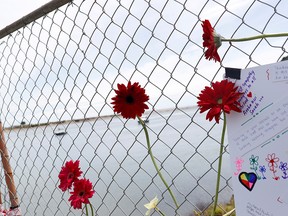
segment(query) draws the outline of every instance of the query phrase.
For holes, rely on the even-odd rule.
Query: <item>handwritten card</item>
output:
[[[287,215],[288,209],[288,105],[288,61],[284,61],[278,63],[241,70],[241,79],[236,81],[236,85],[243,94],[239,100],[242,112],[238,113],[235,112],[227,115],[227,125],[229,148],[233,172],[232,170],[233,187],[236,209],[236,214],[242,216],[274,216]]]

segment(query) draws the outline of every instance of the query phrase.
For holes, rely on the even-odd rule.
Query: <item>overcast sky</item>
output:
[[[278,61],[287,49],[287,38],[281,38],[233,44],[225,43],[219,48],[219,54],[223,60],[221,64],[206,60],[203,55],[201,20],[209,19],[218,33],[227,38],[235,38],[258,35],[262,32],[271,33],[288,32],[288,19],[287,0],[256,1],[252,0],[198,0],[96,0],[74,0],[74,6],[70,5],[65,12],[52,13],[47,17],[41,18],[24,30],[19,30],[20,35],[3,38],[0,51],[4,57],[0,59],[0,69],[6,73],[0,73],[0,95],[4,102],[1,109],[2,119],[10,120],[14,124],[19,124],[23,116],[26,122],[51,121],[81,118],[114,113],[109,104],[114,93],[111,89],[116,87],[118,83],[125,83],[130,79],[134,82],[139,82],[147,91],[150,97],[150,107],[154,109],[181,107],[196,105],[196,97],[205,85],[209,85],[212,80],[223,79],[224,67],[244,68]],[[9,5],[0,0],[0,29],[33,11],[47,2],[43,0],[34,1],[30,0],[23,1],[9,0]],[[12,121],[18,118],[18,122]]]
[[[49,0],[0,0],[0,29],[4,29],[3,28],[19,19],[28,14],[34,10],[49,2]]]

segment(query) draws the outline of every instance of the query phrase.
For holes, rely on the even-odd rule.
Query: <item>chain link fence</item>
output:
[[[62,165],[69,159],[78,160],[85,176],[92,181],[96,192],[91,200],[97,215],[146,215],[144,205],[157,195],[160,200],[159,208],[168,215],[193,216],[195,211],[202,212],[212,203],[215,191],[217,164],[221,125],[206,121],[204,113],[200,115],[196,106],[196,98],[202,89],[212,81],[222,79],[225,67],[244,68],[279,61],[287,54],[287,38],[274,38],[234,44],[225,43],[218,49],[222,60],[221,64],[208,61],[203,56],[201,20],[209,19],[221,35],[228,38],[250,36],[262,33],[273,33],[287,31],[288,21],[288,0],[197,0],[75,0],[10,33],[0,40],[0,74],[1,120],[5,128],[5,134],[21,208],[23,215],[79,215],[81,211],[72,209],[68,201],[69,194],[60,191],[58,177]],[[110,102],[118,83],[127,83],[128,79],[140,83],[150,97],[148,111],[144,115],[149,120],[148,127],[154,154],[170,187],[176,195],[180,207],[176,212],[168,192],[157,175],[148,156],[144,134],[141,127],[136,120],[126,120],[114,114]],[[226,148],[223,161],[223,170],[221,181],[220,203],[229,202],[233,193],[230,179],[231,173],[228,149]],[[4,183],[3,171],[1,188],[5,205],[9,206],[7,189]],[[58,136],[54,133],[58,128],[65,129],[66,135]]]

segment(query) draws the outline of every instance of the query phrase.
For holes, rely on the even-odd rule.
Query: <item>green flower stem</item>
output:
[[[91,203],[89,203],[92,215],[93,216],[94,216],[94,212],[93,207]]]
[[[173,193],[169,187],[162,174],[160,170],[157,165],[157,164],[153,155],[150,143],[149,135],[145,124],[142,119],[138,116],[137,117],[143,128],[145,133],[147,144],[148,150],[148,154],[149,154],[155,168],[159,176],[169,192],[171,196],[176,207],[177,210],[179,207],[177,203],[176,199]]]
[[[223,112],[224,116],[223,126],[221,139],[221,143],[219,155],[218,169],[217,176],[216,188],[214,204],[212,215],[213,216],[215,215],[216,207],[217,209],[218,198],[220,182],[221,173],[222,161],[222,156],[224,148],[224,142],[226,127],[226,117],[225,112]]]
[[[274,37],[283,37],[288,36],[288,33],[278,33],[276,34],[265,34],[249,37],[244,38],[232,39],[234,38],[229,39],[221,38],[221,41],[223,42],[227,41],[225,42],[240,42],[253,40],[265,38]]]
[[[86,216],[90,215],[88,213],[88,209],[87,204],[85,204]]]
[[[154,209],[160,214],[158,215],[165,216],[165,214],[157,207]]]
[[[93,208],[91,204],[92,203],[89,203],[91,211],[92,214],[90,215],[94,216],[94,213]],[[88,210],[87,204],[85,204],[85,208],[86,214],[88,216],[89,215]]]

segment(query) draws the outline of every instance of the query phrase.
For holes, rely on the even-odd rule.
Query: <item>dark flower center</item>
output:
[[[79,196],[83,196],[84,194],[84,192],[82,190],[79,194]]]
[[[134,102],[134,98],[130,95],[129,94],[126,98],[126,102],[129,104],[132,104]]]
[[[69,173],[68,178],[68,179],[72,179],[74,176],[74,174],[73,173]]]

